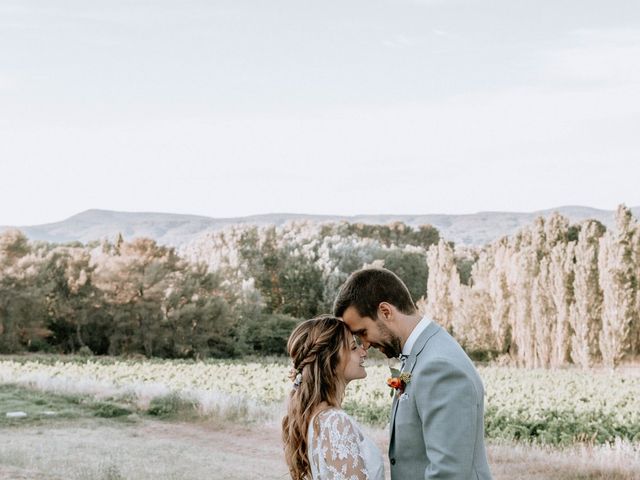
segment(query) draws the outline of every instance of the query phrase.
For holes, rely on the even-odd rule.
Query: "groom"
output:
[[[492,479],[486,456],[484,441],[484,389],[480,378],[471,361],[456,341],[443,329],[428,318],[420,315],[404,283],[393,273],[385,269],[369,268],[354,272],[341,287],[334,305],[334,315],[343,319],[353,333],[359,337],[365,349],[373,346],[390,358],[401,356],[403,361],[402,372],[408,372],[410,376],[403,393],[395,396],[391,412],[389,456],[392,480],[444,479],[467,480],[483,480]]]

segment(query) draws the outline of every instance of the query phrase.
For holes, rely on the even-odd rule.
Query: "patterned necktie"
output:
[[[401,365],[401,372],[403,371],[405,366],[408,355],[400,354],[399,359],[400,357]]]

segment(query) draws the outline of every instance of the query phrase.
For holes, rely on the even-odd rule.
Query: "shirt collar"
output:
[[[410,355],[412,349],[415,343],[420,335],[427,327],[431,323],[431,319],[425,315],[420,321],[414,328],[411,333],[404,345],[402,351],[402,355]]]

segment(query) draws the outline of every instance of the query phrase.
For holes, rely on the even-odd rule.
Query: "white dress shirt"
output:
[[[402,349],[402,356],[409,356],[414,345],[420,335],[427,327],[431,323],[431,319],[425,315],[420,321],[414,328],[411,333],[404,345]]]

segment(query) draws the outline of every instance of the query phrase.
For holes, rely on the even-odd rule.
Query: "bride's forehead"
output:
[[[360,344],[357,335],[354,334],[350,332],[348,332],[346,338],[346,343],[350,346],[356,345],[356,346]]]

